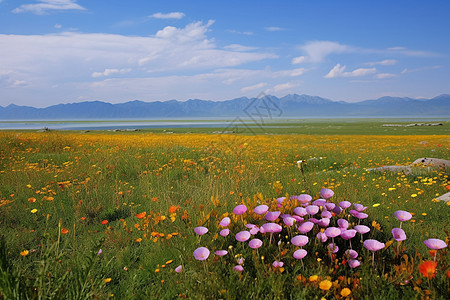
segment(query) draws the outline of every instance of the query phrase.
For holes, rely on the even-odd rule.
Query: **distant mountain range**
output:
[[[245,118],[259,113],[263,114],[269,112],[276,117],[416,117],[420,116],[427,117],[450,117],[450,94],[445,94],[429,99],[416,99],[404,97],[384,97],[374,100],[369,100],[353,103],[331,100],[315,96],[291,94],[280,98],[273,96],[266,96],[263,103],[260,98],[250,98],[244,97],[223,101],[214,101],[194,99],[182,102],[177,100],[149,102],[133,101],[117,104],[98,101],[54,105],[44,108],[38,108],[27,106],[19,106],[12,104],[5,107],[0,106],[0,120],[57,120],[112,119],[135,119],[168,118],[221,117],[240,117]]]

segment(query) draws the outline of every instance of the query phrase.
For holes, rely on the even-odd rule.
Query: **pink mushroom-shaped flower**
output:
[[[237,233],[235,237],[237,241],[239,241],[243,242],[248,240],[249,239],[251,235],[249,231],[242,231],[238,233]]]
[[[258,225],[257,227],[256,225],[250,229],[250,234],[252,235],[256,235],[259,231]]]
[[[322,243],[327,241],[328,238],[325,233],[321,232],[318,232],[316,236]]]
[[[303,223],[298,227],[299,232],[303,233],[307,233],[307,232],[311,231],[312,227],[313,229],[314,223],[310,222],[311,221],[307,221]]]
[[[228,251],[226,250],[217,250],[216,252],[215,250],[215,255],[220,256],[224,256],[228,254]]]
[[[353,228],[359,233],[362,234],[364,234],[370,231],[370,228],[364,225],[358,225]]]
[[[276,268],[281,267],[283,267],[284,263],[281,261],[277,261],[275,260],[272,264],[272,266]]]
[[[359,261],[356,259],[351,259],[348,261],[348,265],[352,268],[355,268],[359,266],[360,266],[360,261]]]
[[[393,228],[392,231],[393,238],[397,241],[402,241],[407,239],[406,234],[403,229],[399,228]]]
[[[443,240],[437,239],[431,238],[433,239],[428,239],[424,241],[424,244],[429,248],[433,250],[437,250],[442,249],[447,247],[447,245]]]
[[[245,205],[241,204],[242,205],[238,205],[233,209],[233,213],[236,215],[240,215],[243,214],[247,211],[247,207]]]
[[[244,270],[242,265],[237,265],[233,267],[233,271],[234,270],[238,272],[242,272]]]
[[[331,243],[329,244],[328,245],[329,252],[330,251],[333,253],[337,253],[339,251],[339,247],[334,243]]]
[[[182,265],[179,265],[179,266],[175,268],[175,272],[177,273],[181,273],[182,271]]]
[[[372,239],[368,239],[364,241],[363,246],[367,249],[374,252],[384,248],[385,246],[385,244],[376,240]]]
[[[207,248],[203,247],[198,247],[193,253],[194,258],[197,260],[203,261],[207,259],[209,256],[210,252]]]
[[[299,202],[304,204],[309,202],[313,199],[312,198],[310,195],[306,194],[302,194],[297,196],[297,199]]]
[[[324,218],[330,218],[328,219],[332,218],[332,213],[330,211],[326,210],[324,210],[323,212],[322,210],[321,217]]]
[[[344,239],[347,240],[351,239],[356,235],[357,231],[353,229],[348,229],[350,230],[346,230],[342,232],[340,236]]]
[[[288,216],[290,217],[287,217],[283,218],[283,221],[285,225],[291,227],[289,226],[293,226],[293,225],[296,221],[296,219],[292,217]]]
[[[280,211],[276,211],[272,212],[269,211],[265,216],[265,219],[268,221],[274,221],[279,217],[281,213]]]
[[[269,207],[266,205],[260,205],[256,207],[255,206],[254,212],[255,214],[262,215],[266,213],[268,211]]]
[[[357,218],[361,220],[362,219],[364,219],[368,217],[368,215],[364,213],[360,212],[359,212],[354,216]]]
[[[259,239],[255,238],[255,239],[250,240],[249,245],[250,248],[255,249],[260,248],[262,246],[263,242]]]
[[[343,209],[345,209],[351,206],[351,202],[347,201],[341,201],[340,203],[339,201],[339,206]]]
[[[278,205],[282,205],[283,201],[287,198],[285,197],[279,197],[281,198],[277,198],[276,200],[278,204]]]
[[[299,216],[302,217],[306,215],[307,213],[306,209],[303,207],[297,207],[294,209],[294,213]]]
[[[394,213],[394,214],[397,219],[402,222],[410,220],[412,218],[412,214],[406,211],[400,210],[399,210]]]
[[[318,213],[319,209],[319,207],[315,205],[310,205],[306,207],[306,212],[310,215],[316,215],[314,214]]]
[[[293,254],[293,257],[296,259],[302,259],[307,255],[307,251],[304,249],[300,249],[296,250]]]
[[[226,228],[226,229],[221,230],[219,234],[224,237],[228,236],[230,232],[230,230]]]
[[[224,217],[220,222],[219,225],[222,227],[227,227],[229,224],[230,226],[231,220],[229,217]]]
[[[207,233],[208,232],[208,228],[201,226],[197,227],[195,227],[194,230],[195,233],[201,236]]]
[[[361,212],[367,209],[367,207],[363,206],[364,205],[358,203],[354,203],[353,205],[357,211]]]
[[[302,235],[297,235],[291,239],[291,242],[293,245],[301,247],[307,244],[309,240],[308,236]]]
[[[312,204],[320,207],[322,206],[322,207],[326,204],[326,200],[324,199],[319,199],[315,200]]]
[[[343,219],[338,219],[337,221],[337,225],[341,228],[348,228],[349,224],[347,220]]]
[[[358,255],[357,251],[350,249],[349,249],[345,251],[345,255],[350,259],[354,259],[358,257]]]
[[[282,227],[278,224],[274,223],[266,223],[261,226],[260,230],[260,232],[262,228],[264,232],[273,233],[280,232],[282,231]]]
[[[322,188],[320,191],[320,196],[325,199],[331,198],[334,194],[334,192],[330,189],[326,188]]]
[[[331,202],[327,202],[325,205],[325,206],[327,210],[332,211],[336,206],[335,204]]]
[[[326,229],[325,232],[324,232],[327,237],[329,237],[333,238],[340,235],[341,234],[341,230],[339,228],[335,227],[330,227]]]
[[[330,219],[328,218],[324,218],[320,219],[317,223],[320,227],[327,227],[330,223]]]

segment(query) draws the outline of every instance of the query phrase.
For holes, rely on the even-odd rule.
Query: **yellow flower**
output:
[[[332,282],[328,280],[324,280],[319,283],[319,288],[323,290],[329,290],[331,288],[332,284]]]
[[[345,297],[351,294],[351,290],[347,288],[343,288],[345,289],[342,289],[340,295],[344,297]]]
[[[23,256],[27,256],[29,254],[29,250],[24,250],[20,252],[20,255]]]
[[[309,281],[312,282],[316,281],[317,279],[318,281],[318,276],[317,275],[313,275],[309,277]]]
[[[411,198],[412,196],[413,198],[418,196],[416,195],[418,194],[411,194]]]
[[[33,213],[33,214],[37,212],[37,209],[33,209],[32,208],[31,213]]]
[[[108,278],[104,279],[105,284],[106,283],[109,283],[111,280],[111,278]]]
[[[376,207],[380,206],[380,203],[378,203],[374,204],[371,206]]]

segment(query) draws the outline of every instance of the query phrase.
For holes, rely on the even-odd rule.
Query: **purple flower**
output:
[[[348,228],[349,224],[347,220],[343,219],[338,219],[337,221],[337,225],[341,228]]]
[[[263,242],[259,239],[255,238],[255,239],[250,240],[249,245],[250,248],[255,249],[260,248],[262,246]]]
[[[325,232],[324,232],[327,237],[329,237],[333,238],[340,235],[341,234],[341,230],[339,228],[335,227],[330,227],[326,229]]]
[[[412,214],[406,211],[400,210],[399,210],[394,213],[394,214],[397,219],[402,222],[410,220],[412,218]]]
[[[437,239],[431,238],[433,239],[428,239],[424,241],[425,245],[429,248],[433,250],[437,250],[442,249],[447,247],[447,245],[443,240]]]
[[[272,212],[269,211],[265,216],[265,219],[268,221],[274,221],[279,217],[281,213],[280,211],[276,211]]]
[[[308,232],[313,228],[314,225],[315,224],[309,221],[307,221],[303,223],[298,227],[299,232],[303,233],[307,233]]]
[[[327,210],[323,210],[325,211],[322,211],[321,216],[323,218],[331,218],[332,216],[331,212]]]
[[[102,249],[99,249],[97,253],[97,255],[101,255],[102,253]]]
[[[351,239],[356,235],[357,231],[353,229],[349,229],[351,230],[346,230],[342,232],[340,236],[344,239],[347,240]]]
[[[299,216],[302,217],[306,215],[307,213],[306,209],[303,207],[297,207],[294,209],[294,213]]]
[[[249,239],[251,235],[249,231],[242,231],[238,233],[237,233],[235,237],[237,241],[239,241],[243,242],[248,240]]]
[[[306,212],[310,215],[316,215],[314,214],[318,213],[319,209],[319,207],[315,205],[310,205],[306,207]]]
[[[260,230],[262,233],[269,232],[267,233],[281,232],[282,228],[279,224],[273,223],[266,223],[261,226]]]
[[[293,257],[297,259],[302,259],[307,255],[307,251],[303,249],[298,249],[300,250],[297,250],[293,253]]]
[[[182,271],[182,265],[179,265],[179,266],[175,268],[175,272],[177,273],[181,273]]]
[[[353,259],[357,258],[358,257],[358,253],[355,250],[349,249],[345,251],[345,254],[348,258]]]
[[[392,231],[393,238],[397,241],[402,241],[407,239],[406,235],[403,229],[399,228],[393,228]]]
[[[304,221],[304,218],[301,217],[297,215],[293,215],[292,218],[294,218],[297,222],[301,222]]]
[[[282,205],[283,201],[287,198],[285,197],[279,197],[281,198],[277,198],[276,200],[279,205]]]
[[[350,259],[348,262],[348,263],[351,268],[355,268],[359,266],[360,266],[360,262],[358,260],[354,259]]]
[[[326,242],[328,238],[325,233],[321,232],[318,232],[316,236],[318,240],[319,239],[322,242]]]
[[[203,261],[207,259],[209,256],[210,252],[207,248],[203,247],[198,247],[193,253],[194,258],[197,260]]]
[[[353,205],[357,211],[361,212],[367,209],[367,207],[363,206],[364,205],[358,203],[354,203]]]
[[[358,225],[353,228],[359,233],[362,234],[364,234],[370,231],[370,228],[364,225]]]
[[[255,235],[259,232],[259,228],[256,226],[255,226],[250,229],[250,233],[251,235]]]
[[[228,229],[225,229],[221,230],[219,234],[224,237],[228,236],[230,232],[230,230]]]
[[[339,206],[343,209],[345,209],[351,206],[351,202],[347,201],[341,201],[340,203],[339,201]]]
[[[219,251],[215,251],[215,255],[220,256],[224,256],[228,254],[228,251],[226,250],[217,250]]]
[[[312,198],[310,195],[306,194],[302,194],[297,196],[297,199],[299,202],[304,204],[309,202],[313,199]]]
[[[308,236],[302,235],[297,235],[291,239],[291,243],[296,246],[300,246],[301,247],[307,244],[309,240]]]
[[[242,265],[244,263],[245,259],[243,257],[239,257],[241,258],[237,259],[237,263],[240,265]]]
[[[308,219],[309,221],[315,224],[316,224],[320,221],[317,219],[312,217]]]
[[[238,272],[242,272],[243,270],[243,269],[242,265],[235,265],[237,266],[233,267],[233,271],[234,270]]]
[[[336,206],[335,204],[331,202],[327,202],[325,205],[325,206],[327,210],[332,211]]]
[[[331,189],[323,188],[320,191],[320,196],[325,199],[331,198],[334,194],[334,193]]]
[[[233,213],[236,215],[240,215],[246,212],[247,211],[247,207],[245,205],[241,204],[242,205],[238,205],[233,209]]]
[[[283,267],[284,263],[281,261],[277,261],[275,260],[272,264],[272,266],[276,268],[281,267]]]
[[[374,252],[384,248],[385,246],[385,244],[376,240],[372,239],[368,239],[364,241],[363,246],[367,249]]]
[[[337,253],[339,251],[339,247],[334,243],[330,243],[329,245],[328,243],[328,249],[333,253]]]
[[[368,215],[364,213],[359,212],[354,216],[359,219],[364,219],[368,217]]]
[[[312,204],[321,207],[319,206],[324,206],[326,204],[326,200],[324,199],[319,199],[315,200]]]
[[[322,218],[322,220],[321,218],[317,224],[321,227],[327,227],[329,225],[330,221],[330,219],[328,218]]]
[[[197,227],[195,227],[194,230],[195,233],[201,236],[207,233],[208,232],[208,228],[201,226]]]
[[[356,210],[350,210],[349,212],[352,216],[357,217],[357,215],[360,213]]]
[[[231,219],[229,217],[225,217],[220,221],[219,225],[222,227],[226,227],[231,223]]]
[[[340,214],[340,213],[342,210],[340,206],[335,206],[332,210],[332,212],[336,214],[336,215]]]
[[[285,217],[283,220],[283,221],[286,226],[293,226],[293,225],[296,221],[296,219],[295,218],[288,216],[290,217]]]
[[[268,211],[269,207],[266,205],[260,205],[256,207],[255,206],[254,212],[255,214],[262,215],[266,213]]]

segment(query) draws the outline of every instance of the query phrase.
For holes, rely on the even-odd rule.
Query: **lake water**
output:
[[[113,130],[117,129],[119,130],[134,129],[157,128],[226,128],[229,124],[229,122],[223,121],[219,122],[207,121],[194,121],[188,122],[184,121],[97,121],[93,122],[87,121],[80,122],[61,121],[62,122],[54,121],[50,122],[46,121],[15,121],[13,122],[0,122],[0,130],[37,130],[47,128],[53,130]]]

